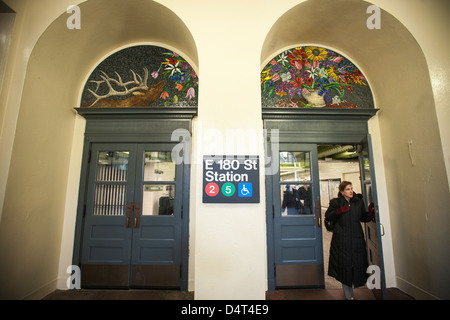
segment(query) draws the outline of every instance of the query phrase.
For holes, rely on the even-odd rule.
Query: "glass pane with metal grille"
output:
[[[126,201],[128,166],[129,152],[111,151],[99,152],[98,157],[97,170],[94,194],[94,207],[93,214],[98,215],[117,216],[124,215],[126,211]]]

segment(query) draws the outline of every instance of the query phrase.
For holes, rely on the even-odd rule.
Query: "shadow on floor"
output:
[[[291,290],[279,290],[266,292],[266,300],[345,300],[344,294],[342,289],[293,289]],[[396,288],[389,288],[386,290],[387,300],[414,300],[414,298]],[[358,288],[354,290],[354,300],[376,300],[376,299],[372,291],[366,288]]]
[[[194,300],[194,292],[186,292],[167,290],[104,290],[82,289],[80,290],[57,290],[46,296],[41,300]]]
[[[46,296],[41,300],[194,300],[194,292],[187,292],[164,290],[86,290],[57,290]],[[266,292],[266,300],[345,300],[342,289],[294,289],[290,290],[279,290]],[[387,296],[388,300],[413,300],[415,299],[396,288],[387,288]],[[354,294],[355,300],[376,300],[372,292],[366,288],[354,289]]]

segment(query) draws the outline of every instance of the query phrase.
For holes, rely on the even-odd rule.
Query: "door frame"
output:
[[[361,144],[368,135],[368,120],[375,115],[378,109],[339,109],[317,108],[263,108],[262,116],[263,120],[264,130],[266,130],[265,140],[266,150],[266,163],[278,163],[278,161],[270,161],[279,156],[271,150],[271,142],[282,144],[286,143],[317,144]],[[274,202],[272,189],[273,183],[273,176],[266,174],[265,178],[266,188],[266,214],[267,236],[267,245],[268,291],[276,291],[275,249],[273,209]],[[379,253],[382,258],[381,234],[378,234],[379,242]],[[384,281],[384,266],[381,264],[380,269]],[[377,216],[377,223],[378,229],[380,224],[378,213]],[[382,280],[382,287],[386,285]],[[279,148],[274,148],[276,153]]]
[[[192,129],[192,120],[197,114],[197,108],[160,108],[156,107],[148,108],[74,108],[78,113],[86,119],[85,133],[79,189],[72,262],[73,265],[80,266],[81,262],[81,254],[84,225],[84,217],[86,213],[86,203],[88,176],[90,167],[91,149],[92,143],[172,143],[183,142],[185,149],[190,149],[190,145]],[[182,214],[181,227],[181,258],[180,291],[188,291],[189,239],[189,197],[190,175],[190,163],[183,162]],[[172,138],[173,132],[178,129],[176,137]]]
[[[358,157],[360,164],[360,172],[362,177],[361,181],[362,193],[367,208],[370,199],[374,204],[374,211],[375,215],[374,220],[365,224],[365,235],[369,265],[373,260],[380,267],[381,271],[380,278],[376,280],[380,280],[380,288],[371,289],[377,299],[383,300],[387,299],[385,274],[384,269],[384,259],[381,248],[382,246],[382,240],[381,238],[384,234],[384,226],[382,231],[382,224],[380,223],[379,212],[377,188],[371,137],[369,133],[366,138],[362,142],[360,150],[358,150]],[[364,161],[365,159],[363,154],[363,150],[367,151],[367,159],[370,165],[369,166],[370,172],[369,176],[365,176]],[[373,253],[372,248],[378,249],[378,252]],[[370,193],[367,191],[366,186],[370,186]]]

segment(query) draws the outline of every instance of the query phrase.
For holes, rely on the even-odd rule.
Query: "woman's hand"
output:
[[[349,211],[350,210],[349,206],[345,205],[344,205],[340,207],[335,211],[340,215],[344,213]]]
[[[368,207],[368,214],[370,218],[374,219],[375,215],[374,207],[374,203],[372,202],[371,202]]]

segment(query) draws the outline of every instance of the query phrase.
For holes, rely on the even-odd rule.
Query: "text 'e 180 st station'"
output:
[[[203,203],[260,203],[259,186],[259,156],[218,155],[214,156],[205,155],[203,159]]]

